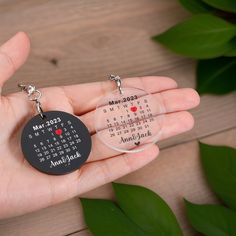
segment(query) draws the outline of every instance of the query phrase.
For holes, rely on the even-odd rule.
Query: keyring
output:
[[[37,115],[30,119],[25,126],[22,132],[21,141],[22,152],[27,160],[33,167],[42,172],[53,175],[61,175],[69,173],[78,169],[86,162],[91,150],[91,137],[89,131],[82,121],[72,114],[62,111],[43,111],[40,99],[42,97],[42,93],[33,85],[29,85],[19,84],[18,87],[27,94],[29,100],[35,103]]]
[[[117,151],[124,152],[136,152],[141,151],[159,140],[162,134],[163,120],[165,116],[165,107],[160,96],[149,93],[143,89],[132,87],[128,87],[122,86],[122,82],[120,76],[110,75],[109,80],[116,83],[117,89],[108,93],[103,97],[100,100],[97,105],[95,115],[95,126],[97,135],[102,142],[109,147]]]

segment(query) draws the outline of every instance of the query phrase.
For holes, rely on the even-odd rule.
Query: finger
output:
[[[137,153],[127,153],[111,158],[104,160],[85,164],[82,168],[78,180],[79,180],[73,188],[78,190],[77,194],[81,194],[99,186],[112,181],[136,170],[144,166],[153,160],[158,156],[159,152],[158,147],[154,144],[147,149],[141,152]]]
[[[163,121],[163,125],[161,135],[159,139],[159,141],[170,137],[187,131],[193,128],[194,122],[193,116],[188,112],[186,111],[181,111],[179,112],[171,113],[166,115]],[[112,149],[107,146],[101,141],[96,132],[96,134],[92,135],[92,149],[89,157],[87,161],[90,162],[108,158],[119,155],[120,152],[116,151]]]
[[[152,145],[149,149],[138,153],[132,154],[122,154],[118,156],[104,160],[88,163],[82,166],[79,170],[72,173],[68,175],[56,177],[54,176],[47,176],[48,184],[44,184],[45,188],[49,188],[52,195],[49,205],[51,204],[55,204],[91,190],[104,184],[112,181],[144,166],[157,157],[159,150],[156,145]],[[49,192],[47,191],[40,191],[43,192]]]
[[[6,214],[10,216],[14,215],[14,216],[33,211],[61,202],[86,192],[101,185],[114,180],[139,168],[145,165],[154,159],[158,155],[159,151],[156,145],[152,145],[149,149],[139,153],[133,154],[123,154],[119,156],[102,161],[84,164],[79,170],[67,175],[55,176],[46,174],[36,171],[29,170],[28,166],[23,166],[18,178],[14,180],[10,190],[13,189],[17,190],[20,196],[22,196],[21,203],[19,206],[19,199],[13,193],[10,197],[10,201],[6,201],[6,203],[1,210],[2,215]],[[30,189],[32,194],[28,194]],[[8,207],[10,203],[12,207]],[[21,185],[23,181],[24,185]]]
[[[155,93],[154,96],[155,97],[157,102],[159,101],[163,104],[165,112],[169,113],[191,109],[195,107],[199,104],[200,100],[198,93],[194,90],[189,88],[184,88],[182,89],[175,89],[164,91],[160,93]],[[95,114],[96,110],[93,110],[79,117],[86,125],[92,134],[96,132],[95,127],[95,123],[96,119]],[[101,124],[101,127],[106,128],[106,121],[104,121],[104,124]]]
[[[0,47],[0,87],[1,89],[6,80],[10,78],[19,67],[24,63],[28,56],[30,48],[30,42],[28,36],[23,32],[19,32]]]
[[[200,101],[200,98],[198,94],[194,89],[188,88],[184,88],[182,89],[176,89],[165,91],[156,95],[157,99],[159,95],[159,97],[162,101],[164,105],[165,109],[166,112],[169,113],[173,112],[186,110],[191,109],[199,105]]]
[[[59,87],[51,87],[49,88],[44,88],[40,89],[41,94],[42,92],[42,96],[40,99],[40,103],[41,101],[43,111],[46,111],[55,110],[67,112],[73,114],[73,110],[72,107],[65,96],[64,91]],[[22,92],[23,91],[15,93],[14,93],[7,95],[8,100],[11,105],[12,109],[17,116],[14,116],[14,119],[18,119],[18,122],[22,120],[25,122],[25,118],[28,118],[33,116],[37,114],[37,112],[34,105],[29,100],[27,96],[24,91]]]
[[[103,82],[98,82],[82,84],[67,86],[62,87],[64,90],[65,94],[68,98],[74,109],[74,114],[82,114],[89,111],[94,110],[98,102],[106,93],[110,92],[116,88],[116,84],[111,81],[101,81]],[[124,79],[122,81],[122,87],[134,87],[138,88],[143,89],[150,93],[157,93],[155,92],[176,88],[177,86],[175,81],[167,77],[153,76],[146,77],[140,77]]]
[[[73,93],[79,94],[80,97],[83,94],[82,98],[88,101],[87,103],[89,104],[89,100],[92,96],[91,93],[84,94],[87,90],[89,91],[91,87],[95,92],[97,89],[97,94],[99,93],[99,83],[92,83],[75,85],[71,86],[61,87],[54,87],[44,88],[40,89],[43,95],[41,99],[42,106],[44,111],[53,110],[60,110],[72,113],[74,112],[74,105],[71,99],[69,98],[65,88],[67,88]],[[31,115],[32,117],[35,113],[35,110],[31,103],[29,103],[27,97],[21,92],[8,95],[8,99],[12,105],[16,114],[18,115],[18,119],[24,121],[26,116]],[[177,86],[175,81],[171,79],[163,77],[145,77],[147,78],[145,85],[148,81],[151,82],[156,78],[158,82],[161,78],[163,81],[163,85],[161,82],[156,85],[156,89],[160,89],[162,90]],[[129,79],[124,79],[128,85],[138,81],[142,81],[142,79],[134,78]],[[115,85],[112,83],[106,82],[103,88]],[[84,106],[83,102],[81,101],[75,106]],[[150,89],[149,88],[150,92],[155,91]],[[94,96],[97,95],[94,93],[93,92]],[[96,103],[93,100],[92,103]],[[22,109],[23,106],[26,109]]]

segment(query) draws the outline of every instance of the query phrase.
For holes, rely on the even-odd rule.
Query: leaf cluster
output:
[[[236,0],[179,0],[183,6],[194,14],[192,17],[176,25],[164,32],[153,37],[153,40],[160,43],[172,51],[187,57],[198,59],[197,72],[197,89],[200,94],[225,94],[236,90],[236,25],[233,23],[236,22]]]

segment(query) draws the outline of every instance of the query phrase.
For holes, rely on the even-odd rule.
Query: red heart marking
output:
[[[133,112],[136,112],[137,111],[137,107],[135,106],[133,106],[129,109]]]
[[[62,133],[62,129],[58,128],[60,129],[55,130],[55,132],[57,135],[61,135]]]

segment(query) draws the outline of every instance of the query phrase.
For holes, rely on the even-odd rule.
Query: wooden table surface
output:
[[[80,0],[57,1],[43,0],[32,1],[28,0],[0,0],[0,20],[1,24],[0,37],[0,44],[18,31],[24,31],[29,34],[32,44],[31,54],[26,64],[7,83],[3,91],[6,94],[17,90],[16,83],[22,81],[32,83],[38,86],[64,85],[94,81],[101,81],[106,79],[109,74],[118,74],[123,77],[150,75],[163,75],[172,77],[177,81],[180,87],[195,87],[195,61],[175,55],[159,45],[150,40],[150,37],[163,31],[180,21],[188,17],[189,13],[180,6],[177,0],[122,0],[118,1]],[[191,111],[195,118],[196,122],[194,129],[186,133],[158,143],[162,150],[160,156],[150,164],[141,169],[118,180],[120,182],[143,185],[153,190],[162,196],[169,204],[176,214],[186,235],[196,235],[185,218],[182,199],[184,197],[198,203],[215,202],[216,200],[207,186],[200,167],[199,161],[197,140],[200,139],[208,143],[230,145],[236,147],[236,94],[232,93],[225,96],[203,96],[199,107]],[[0,221],[0,236],[56,236],[67,235],[80,236],[91,235],[84,223],[80,203],[77,197],[61,204],[26,215]],[[113,193],[109,183],[85,194],[84,197],[92,197],[113,198]]]

